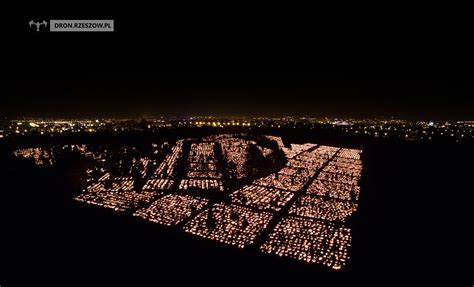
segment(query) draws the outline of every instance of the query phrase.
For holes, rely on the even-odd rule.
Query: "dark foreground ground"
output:
[[[445,282],[452,286],[472,286],[472,235],[472,208],[474,148],[463,144],[367,141],[356,143],[365,151],[360,205],[353,232],[353,245],[350,252],[352,258],[342,271],[336,272],[317,265],[308,265],[289,259],[282,259],[251,250],[240,250],[107,210],[73,202],[69,191],[73,174],[63,167],[45,169],[18,167],[10,164],[8,160],[1,160],[0,204],[1,204],[0,286],[98,285],[102,286],[120,284],[136,286],[146,282],[148,286],[173,285],[223,286],[234,284],[247,286],[300,285],[308,286],[349,285],[368,283],[380,285],[420,283],[424,285]],[[351,146],[350,140],[330,142],[325,138],[322,142]]]

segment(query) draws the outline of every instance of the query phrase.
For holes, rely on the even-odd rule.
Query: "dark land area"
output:
[[[33,137],[2,143],[0,171],[1,197],[1,286],[46,285],[69,285],[74,282],[88,285],[138,283],[213,286],[232,284],[251,286],[255,284],[275,285],[342,285],[366,283],[380,284],[433,283],[447,279],[454,286],[472,272],[468,259],[471,253],[471,213],[469,206],[472,202],[472,164],[474,160],[474,151],[471,145],[462,143],[402,141],[351,137],[325,131],[308,131],[303,129],[253,130],[258,133],[282,136],[286,141],[296,143],[312,142],[337,146],[363,149],[363,169],[359,210],[354,217],[352,246],[349,250],[351,258],[343,270],[335,271],[317,264],[307,264],[294,260],[260,253],[250,248],[242,250],[187,234],[174,228],[165,227],[117,212],[73,201],[72,196],[78,191],[83,173],[80,161],[63,162],[49,167],[38,167],[14,158],[12,152],[15,148],[62,143],[130,143],[151,142],[157,139],[190,137],[217,132],[210,128],[166,130],[158,134],[130,133],[60,136],[46,140]]]

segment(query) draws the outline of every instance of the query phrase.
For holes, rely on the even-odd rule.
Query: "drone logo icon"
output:
[[[30,29],[33,25],[36,26],[37,30],[35,31],[39,32],[40,30],[40,28],[43,24],[46,28],[48,25],[48,23],[44,20],[41,22],[34,22],[32,19],[29,23]]]

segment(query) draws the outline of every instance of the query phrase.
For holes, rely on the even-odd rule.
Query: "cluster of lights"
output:
[[[312,263],[318,263],[337,270],[343,266],[349,258],[348,253],[348,248],[351,242],[351,232],[349,228],[343,227],[333,223],[310,219],[306,219],[289,216],[278,223],[263,245],[260,248],[263,252],[291,258]]]
[[[333,198],[345,200],[358,200],[360,191],[359,182],[362,171],[362,163],[360,159],[355,159],[341,156],[340,152],[323,170],[311,184],[308,188],[307,193],[309,194],[323,196],[329,196]],[[352,157],[354,157],[354,153],[360,155],[361,151],[359,150],[351,150],[355,152],[348,153]],[[347,156],[348,152],[343,154]],[[345,149],[341,149],[343,152]]]
[[[221,180],[211,179],[184,179],[180,181],[179,189],[182,190],[194,189],[209,190],[217,190],[224,191],[224,187],[222,182]]]
[[[207,142],[213,142],[222,140],[231,138],[234,136],[231,134],[215,134],[217,135],[212,135],[205,137],[202,138],[202,141]]]
[[[107,125],[103,122],[98,120],[44,120],[32,119],[30,120],[14,120],[10,122],[9,131],[10,133],[23,134],[21,135],[30,134],[38,134],[42,135],[47,134],[51,134],[67,132],[94,132],[98,130],[106,130],[108,129]]]
[[[213,142],[205,142],[201,143],[192,143],[190,148],[188,161],[192,163],[192,162],[207,163],[215,163],[215,159],[214,148],[215,143]]]
[[[190,149],[188,160],[189,164],[188,172],[187,173],[187,177],[192,179],[203,178],[210,178],[217,179],[222,178],[222,174],[219,172],[217,170],[216,160],[214,150],[215,142],[203,142],[201,143],[192,143]]]
[[[154,178],[153,179],[149,179],[145,184],[144,183],[143,190],[166,190],[170,189],[174,182],[174,181],[170,179],[166,179]]]
[[[323,171],[318,175],[318,179],[325,181],[328,181],[341,183],[349,185],[358,185],[359,177],[357,176],[353,176],[349,174],[342,173],[330,172]]]
[[[188,170],[187,175],[188,178],[210,178],[217,179],[222,178],[222,173],[218,172],[216,164],[202,163],[204,164],[191,163],[191,164]]]
[[[65,145],[61,148],[64,150],[67,150],[72,151],[76,150],[80,153],[82,154],[86,154],[88,149],[87,150],[87,145],[83,144],[79,145],[73,144],[69,145]]]
[[[348,175],[354,177],[360,177],[362,172],[362,165],[360,161],[361,160],[355,160],[340,158],[337,157],[327,165],[323,170],[325,172],[339,174],[343,174]]]
[[[229,177],[239,179],[245,177],[247,174],[245,167],[246,162],[248,153],[249,141],[244,140],[237,138],[228,138],[219,140],[222,149],[223,159],[227,162]]]
[[[333,157],[338,150],[338,148],[331,147],[325,146],[319,146],[319,147],[311,151],[302,152],[293,158],[288,160],[288,166],[293,167],[297,167],[309,169],[310,171],[314,172]]]
[[[138,169],[139,167],[141,177],[144,178],[146,177],[146,174],[147,166],[153,162],[153,161],[146,157],[145,158],[141,158],[138,162]]]
[[[259,185],[287,190],[295,192],[300,190],[313,176],[317,170],[319,168],[326,162],[339,150],[336,148],[325,146],[320,146],[312,151],[304,151],[294,158],[288,161],[287,166],[278,173],[270,174],[269,176],[258,179],[253,184]]]
[[[182,150],[184,141],[182,140],[178,140],[172,149],[171,153],[167,155],[161,164],[160,164],[155,172],[155,176],[161,178],[172,177],[174,176],[175,168],[177,164],[177,161],[181,154],[182,154]]]
[[[335,157],[334,157],[332,162],[337,162],[342,168],[345,164],[347,166],[345,167],[350,169],[354,168],[359,169],[361,168],[356,166],[362,166],[362,160],[352,159],[340,157],[339,154]]]
[[[97,181],[104,181],[110,178],[110,173],[106,173],[105,170],[105,168],[101,167],[93,166],[95,167],[86,170],[87,177],[86,182]],[[95,172],[101,175],[100,176],[96,175],[94,178],[94,172]]]
[[[86,191],[90,193],[94,193],[106,191],[105,186],[106,185],[102,182],[98,182],[96,183],[91,184],[86,188],[85,192]]]
[[[304,177],[298,177],[290,176],[282,174],[275,173],[265,177],[255,180],[253,184],[259,185],[287,190],[295,192],[302,188],[308,179]]]
[[[101,182],[110,180],[119,181],[132,181],[133,179],[132,177],[128,176],[120,176],[112,178],[109,172],[105,172],[103,175],[98,178],[98,181]],[[102,172],[105,169],[101,169]]]
[[[159,194],[155,192],[144,192],[124,191],[118,192],[114,191],[112,192],[84,193],[74,198],[77,201],[112,209],[116,211],[126,211],[137,208],[145,204],[149,204]]]
[[[201,163],[189,163],[189,170],[198,171],[217,171],[217,167],[215,164]]]
[[[109,181],[109,186],[106,181],[97,182],[90,185],[85,190],[89,193],[110,192],[126,191],[130,191],[133,189],[134,185],[134,181],[132,180],[121,180],[117,181]]]
[[[307,189],[307,194],[322,196],[328,196],[332,198],[347,200],[353,199],[357,200],[359,196],[360,188],[358,185],[350,185],[339,183],[340,182],[323,181],[319,179],[315,179]]]
[[[253,243],[256,237],[266,228],[272,217],[271,213],[265,212],[257,212],[245,207],[218,203],[207,209],[190,221],[184,226],[184,230],[189,233],[220,242],[242,248]]]
[[[289,159],[293,158],[299,154],[310,149],[315,147],[318,144],[306,143],[304,144],[291,144],[291,147],[289,148],[285,147],[284,146],[282,150],[287,158]]]
[[[336,147],[321,145],[319,147],[309,154],[313,154],[314,156],[318,158],[329,159],[335,155],[340,149],[341,148]]]
[[[360,160],[360,155],[362,151],[357,149],[352,149],[342,148],[338,154],[339,157],[351,159]]]
[[[186,179],[181,180],[179,187],[180,190],[196,189],[205,190],[218,190],[223,191],[224,187],[220,178],[222,178],[222,174],[217,169],[217,160],[214,152],[215,142],[202,142],[200,143],[192,143],[190,149],[188,159],[189,165]]]
[[[293,169],[307,169],[310,173],[314,174],[317,170],[325,161],[322,159],[313,157],[309,158],[305,158],[301,157],[297,159],[293,158],[288,160],[287,165],[287,166]]]
[[[157,200],[150,205],[135,212],[134,215],[159,224],[170,226],[176,225],[186,220],[202,209],[208,204],[208,200],[203,198],[194,197],[187,195],[181,195],[169,194]]]
[[[332,199],[325,199],[318,197],[307,195],[299,198],[293,206],[290,209],[289,213],[299,216],[304,217],[320,219],[332,221],[341,221],[343,222],[356,211],[358,206],[357,203],[349,201],[344,201]]]
[[[236,121],[232,120],[234,121],[195,121],[190,123],[193,124],[198,127],[205,126],[219,127],[230,126],[245,126],[250,127],[252,123],[248,122],[240,122]]]
[[[271,210],[278,211],[288,203],[288,201],[292,199],[295,193],[261,186],[251,185],[247,185],[231,194],[230,196],[233,203],[240,204],[247,206],[252,207],[263,210]]]
[[[285,167],[278,171],[279,174],[290,176],[303,177],[308,177],[306,178],[312,177],[315,173],[314,169],[310,169],[302,167],[294,166],[291,165],[291,162],[289,165]]]
[[[19,149],[14,151],[13,154],[14,152],[15,157],[22,157],[28,159],[32,158],[34,161],[36,165],[42,165],[46,163],[52,165],[54,162],[52,158],[51,151],[45,150],[47,149],[37,148],[29,148],[25,149]]]

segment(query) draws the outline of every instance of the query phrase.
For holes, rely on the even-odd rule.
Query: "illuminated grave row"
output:
[[[124,191],[118,192],[112,191],[114,192],[108,192],[88,193],[82,194],[76,197],[75,196],[75,200],[86,203],[96,205],[103,207],[112,209],[118,211],[127,211],[131,209],[137,208],[142,205],[150,203],[160,194],[155,192],[130,192]]]
[[[160,224],[170,226],[178,224],[191,217],[196,212],[200,210],[208,203],[208,199],[199,198],[186,195],[179,195],[169,194],[157,200],[147,207],[139,210],[134,213],[134,215]]]
[[[177,163],[178,158],[179,158],[182,153],[183,145],[184,141],[179,139],[173,147],[171,153],[167,155],[163,161],[158,167],[155,172],[155,177],[163,178],[174,177],[175,175],[175,170]]]
[[[287,202],[293,198],[294,193],[272,188],[265,187],[261,186],[252,185],[248,185],[238,190],[231,194],[231,198],[232,202],[246,206],[253,207],[264,210],[269,209],[273,210],[278,211],[287,204]]]

